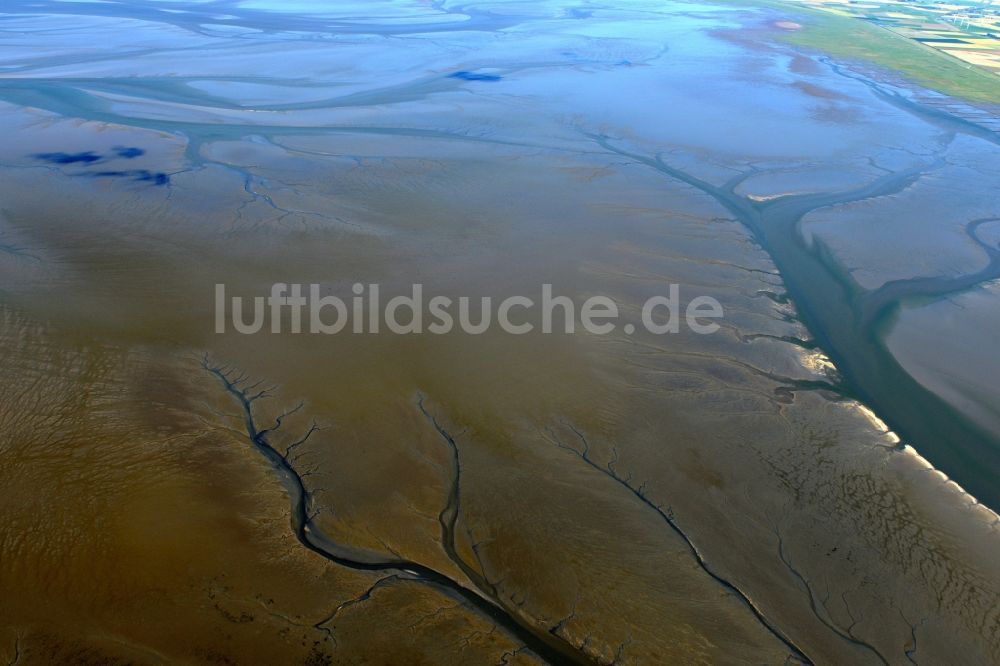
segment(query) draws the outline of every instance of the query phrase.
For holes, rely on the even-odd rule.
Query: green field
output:
[[[911,80],[924,86],[947,94],[979,102],[1000,103],[1000,76],[961,61],[937,50],[858,18],[842,16],[786,2],[764,0],[751,3],[780,10],[804,27],[781,36],[781,40],[798,46],[819,50],[839,57],[870,62],[899,72]],[[752,4],[747,0],[735,0],[744,4]]]

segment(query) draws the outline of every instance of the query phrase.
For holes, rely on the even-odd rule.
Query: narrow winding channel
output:
[[[839,192],[789,195],[758,202],[736,193],[739,183],[758,172],[743,173],[718,186],[668,164],[661,155],[642,155],[622,148],[609,136],[589,133],[590,138],[607,152],[634,160],[705,193],[741,222],[771,257],[800,316],[821,349],[838,368],[842,392],[868,406],[902,439],[978,500],[996,510],[1000,505],[1000,490],[995,481],[1000,475],[1000,436],[980,426],[918,382],[898,363],[887,347],[882,334],[901,303],[913,299],[954,294],[1000,277],[1000,252],[977,237],[977,228],[995,218],[969,221],[965,231],[987,253],[987,267],[959,277],[924,277],[893,282],[874,292],[862,290],[822,242],[807,243],[799,227],[804,215],[822,208],[898,194],[944,163],[940,158],[875,179],[864,186]],[[1000,145],[1000,138],[984,127],[882,89],[876,82],[864,81],[884,99],[949,132],[952,137],[960,133]]]
[[[271,429],[261,429],[254,420],[253,405],[255,401],[267,395],[267,390],[248,383],[245,377],[225,367],[213,365],[206,356],[202,361],[202,367],[217,378],[240,406],[248,439],[273,467],[285,488],[291,505],[291,527],[299,543],[309,550],[338,565],[355,570],[390,573],[399,578],[426,584],[476,610],[513,636],[550,665],[600,663],[559,636],[507,609],[492,589],[472,589],[443,573],[422,564],[404,559],[366,556],[334,542],[317,527],[309,514],[310,495],[301,477],[289,460],[288,451],[304,442],[314,429],[292,444],[282,454],[271,443],[267,435],[281,427],[281,416]],[[446,506],[441,515],[447,536],[453,537],[453,515],[457,520],[458,504],[458,470],[457,466]],[[445,550],[465,573],[472,569],[457,556],[453,543],[445,543]],[[478,587],[486,578],[475,571],[470,578]],[[378,580],[366,594],[370,594],[382,581]],[[453,454],[457,462],[457,449],[453,448]],[[448,439],[454,448],[454,443],[449,434]]]

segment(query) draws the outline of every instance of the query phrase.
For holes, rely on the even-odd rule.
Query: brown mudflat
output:
[[[336,8],[340,16],[233,8],[230,17],[80,7],[86,19],[14,2],[7,19],[41,46],[2,81],[0,212],[0,657],[19,664],[535,664],[884,664],[997,663],[1000,628],[997,517],[895,436],[845,385],[802,318],[770,249],[724,200],[765,207],[784,197],[827,195],[797,229],[824,244],[861,290],[928,275],[960,276],[983,270],[991,226],[971,241],[965,227],[992,205],[975,194],[1000,164],[997,146],[970,135],[942,136],[941,128],[872,94],[864,82],[769,40],[773,13],[662,3],[587,11],[554,3],[525,8]],[[215,284],[243,297],[266,295],[275,282],[323,285],[324,292],[349,297],[352,283],[379,284],[385,300],[420,283],[428,295],[539,298],[543,283],[578,301],[600,294],[615,300],[625,322],[638,324],[643,303],[679,284],[682,300],[711,295],[726,311],[717,333],[530,333],[316,334],[215,332]],[[993,433],[996,412],[968,397],[981,378],[970,370],[955,387],[922,355],[941,338],[887,332],[902,365]],[[917,182],[851,200],[850,193],[909,169]],[[945,226],[920,213],[946,197],[953,220]],[[983,312],[996,303],[988,290],[968,300]],[[910,301],[900,322],[921,321],[921,303]],[[736,22],[747,28],[738,39],[719,39]],[[112,43],[103,58],[89,48]]]

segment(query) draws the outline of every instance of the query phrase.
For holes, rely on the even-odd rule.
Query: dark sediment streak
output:
[[[862,326],[868,330],[880,330],[904,301],[925,298],[938,298],[963,292],[982,284],[1000,277],[1000,249],[986,243],[979,238],[975,231],[982,225],[1000,221],[999,217],[976,219],[965,226],[968,236],[981,247],[989,259],[988,264],[978,272],[954,276],[921,277],[890,281],[873,291],[864,294],[860,299]]]
[[[971,120],[957,116],[942,109],[936,108],[908,98],[898,92],[890,90],[869,78],[852,72],[838,65],[828,58],[822,57],[818,59],[838,75],[855,80],[869,88],[876,97],[928,123],[950,132],[965,134],[1000,146],[1000,134]]]
[[[690,537],[680,528],[670,508],[665,509],[651,500],[646,493],[644,485],[637,488],[631,483],[631,474],[623,477],[616,469],[617,451],[614,459],[602,466],[591,457],[589,441],[581,431],[569,424],[565,424],[581,442],[581,449],[563,443],[558,436],[550,430],[547,438],[560,448],[571,452],[590,467],[608,477],[631,493],[637,499],[656,513],[686,545],[692,557],[706,574],[740,601],[764,627],[767,631],[782,643],[791,652],[790,657],[802,664],[809,664],[813,663],[798,646],[764,615],[748,596],[733,583],[715,572],[709,565]]]
[[[295,470],[287,455],[295,448],[303,444],[316,429],[312,427],[304,436],[287,447],[284,455],[271,445],[267,435],[280,427],[283,416],[278,417],[275,426],[269,429],[259,429],[253,417],[253,402],[268,395],[268,389],[258,389],[260,383],[247,385],[245,376],[235,374],[226,367],[212,366],[206,357],[202,362],[202,367],[221,381],[227,391],[240,405],[248,438],[254,446],[271,464],[287,491],[291,506],[291,524],[294,534],[301,545],[325,559],[350,569],[375,572],[384,571],[396,574],[403,578],[428,585],[468,605],[520,640],[533,652],[549,664],[593,664],[597,662],[565,641],[504,607],[500,600],[491,596],[488,590],[473,590],[444,574],[425,565],[400,558],[387,559],[362,554],[333,542],[316,527],[308,511],[310,496],[299,473]],[[472,569],[454,554],[452,514],[457,518],[458,504],[458,471],[456,467],[448,502],[442,513],[442,526],[449,524],[451,546],[445,545],[446,550],[464,572]],[[484,578],[470,578],[477,586]],[[286,414],[297,411],[298,406]],[[453,455],[457,458],[457,447]]]
[[[802,321],[840,372],[844,392],[869,406],[897,434],[982,503],[994,508],[1000,507],[1000,488],[995,484],[1000,475],[1000,435],[987,431],[912,378],[890,353],[880,335],[879,317],[865,317],[865,295],[822,242],[807,243],[800,231],[800,219],[819,208],[897,194],[942,164],[940,159],[883,176],[863,186],[842,192],[790,195],[758,203],[736,193],[735,188],[755,171],[742,174],[721,185],[714,185],[665,162],[662,155],[643,155],[618,147],[605,135],[589,134],[590,138],[608,152],[631,159],[706,193],[744,225],[775,263]],[[888,302],[959,289],[1000,277],[1000,263],[990,249],[990,266],[966,277],[916,280],[896,285],[873,301],[883,298]],[[967,121],[956,119],[952,130],[994,140],[973,129]],[[937,124],[945,122],[943,111],[928,109]],[[916,103],[906,99],[907,108]]]
[[[779,532],[775,529],[778,545],[778,555],[785,567],[805,590],[809,599],[810,610],[821,623],[846,642],[864,650],[876,657],[883,666],[889,666],[889,662],[881,652],[873,645],[854,636],[851,628],[845,630],[825,617],[825,613],[819,610],[822,603],[818,603],[812,586],[807,579],[792,563],[785,551],[783,540]]]

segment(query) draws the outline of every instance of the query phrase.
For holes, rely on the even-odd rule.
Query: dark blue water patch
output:
[[[136,180],[151,182],[155,186],[162,186],[166,185],[170,182],[170,178],[168,174],[161,172],[151,173],[147,172]]]
[[[455,78],[470,81],[500,81],[502,76],[494,74],[483,73],[461,70],[448,75],[451,78]]]
[[[34,155],[35,158],[56,164],[61,164],[65,165],[79,163],[90,164],[102,160],[101,156],[89,151],[78,153],[66,153],[62,152],[44,153]]]
[[[170,181],[170,175],[163,172],[153,172],[143,169],[138,170],[130,170],[104,171],[93,173],[93,177],[110,178],[130,178],[135,181],[140,182],[147,182],[155,186],[162,186],[167,185]]]
[[[146,150],[136,147],[115,147],[114,149],[116,156],[127,159],[133,159],[145,154]]]

